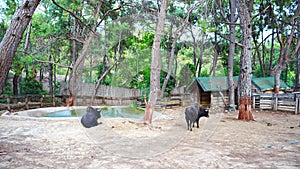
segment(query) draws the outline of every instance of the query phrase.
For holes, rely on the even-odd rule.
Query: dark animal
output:
[[[188,130],[192,131],[192,127],[194,127],[194,123],[197,123],[197,128],[199,128],[199,119],[202,117],[209,117],[209,110],[204,108],[201,108],[198,104],[194,104],[190,106],[185,109],[185,117],[187,124]]]
[[[101,109],[95,109],[92,107],[87,107],[86,112],[82,117],[81,120],[82,125],[87,128],[93,127],[99,125],[97,124],[101,124],[102,123],[98,123],[98,119],[101,118],[101,113],[100,115]]]

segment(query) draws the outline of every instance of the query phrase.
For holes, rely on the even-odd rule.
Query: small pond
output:
[[[127,118],[142,119],[144,115],[144,110],[140,108],[130,107],[125,107],[114,106],[110,107],[101,107],[101,118],[112,118],[116,117]],[[49,113],[43,115],[43,117],[53,117],[57,118],[64,117],[80,117],[84,114],[86,109],[84,108],[79,108],[81,109],[76,109],[60,110]]]

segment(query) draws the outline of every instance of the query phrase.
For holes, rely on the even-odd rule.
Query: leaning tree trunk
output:
[[[54,94],[53,85],[53,64],[51,63],[51,59],[52,57],[50,52],[49,50],[48,59],[49,63],[48,64],[48,70],[49,76],[48,80],[49,86],[49,94],[52,96]]]
[[[150,85],[150,92],[148,100],[148,102],[146,105],[146,110],[144,118],[145,123],[149,122],[150,124],[152,121],[152,116],[154,111],[154,107],[156,103],[159,91],[160,91],[160,80],[161,62],[160,47],[161,39],[165,21],[166,13],[166,9],[168,1],[169,0],[163,0],[161,5],[160,12],[158,17],[158,21],[155,34],[154,41],[152,47],[152,57],[151,64]]]
[[[252,31],[251,18],[249,10],[246,4],[245,0],[237,0],[238,12],[240,20],[241,28],[242,30],[243,44],[240,62],[240,81],[239,92],[240,96],[239,101],[239,112],[238,119],[241,120],[245,120],[247,121],[254,120],[253,117],[251,107],[251,89],[252,69],[251,65],[252,53]]]
[[[99,26],[102,21],[102,20],[99,22],[97,22],[98,16],[100,14],[100,10],[102,6],[103,2],[104,1],[99,1],[99,3],[96,8],[95,10],[94,17],[95,15],[94,25],[88,35],[84,42],[80,56],[76,60],[72,69],[69,81],[69,91],[70,93],[69,100],[72,100],[67,103],[67,106],[71,106],[76,105],[76,101],[77,93],[80,92],[82,84],[82,80],[83,66],[85,59],[87,53],[90,45],[91,44],[94,37],[95,36],[97,27]]]
[[[41,0],[25,0],[16,11],[10,24],[0,44],[0,94],[2,94],[5,83],[6,78],[9,71],[18,46],[22,38],[23,34],[31,19],[33,14]]]
[[[168,70],[167,75],[164,80],[161,92],[161,97],[162,99],[168,82],[170,78],[173,64],[175,52],[176,44],[177,44],[177,40],[182,36],[183,32],[189,24],[190,14],[194,8],[194,7],[188,10],[187,16],[186,18],[180,27],[175,31],[174,36],[173,42],[172,44],[171,55],[169,59],[168,66]]]
[[[300,47],[300,39],[296,39],[297,42],[295,46],[293,46],[293,42],[295,34],[296,34],[295,31],[300,21],[299,20],[299,15],[300,9],[299,4],[295,12],[294,11],[294,15],[291,19],[291,26],[292,24],[288,37],[286,41],[283,41],[284,38],[281,38],[279,32],[277,34],[277,38],[279,42],[280,46],[280,56],[277,63],[274,68],[272,73],[276,73],[274,75],[274,92],[277,93],[279,92],[280,82],[280,76],[282,72],[286,67],[289,61],[295,56],[297,52]],[[298,3],[300,3],[300,0],[298,0]]]

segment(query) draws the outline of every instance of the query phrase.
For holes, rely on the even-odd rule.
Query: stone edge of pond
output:
[[[81,117],[43,117],[43,115],[56,111],[59,111],[73,109],[84,109],[89,106],[74,106],[72,107],[49,107],[26,110],[12,113],[11,113],[8,111],[2,114],[0,117],[9,120],[31,120],[38,121],[57,120],[77,120]],[[154,111],[153,117],[153,121],[155,121],[161,119],[174,120],[174,119],[166,115],[161,114],[160,112]],[[107,107],[129,107],[127,106],[92,106],[96,108]],[[145,110],[142,108],[138,108],[143,110]]]

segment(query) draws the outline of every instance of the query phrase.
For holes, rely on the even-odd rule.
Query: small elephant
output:
[[[96,109],[92,107],[87,107],[86,112],[82,117],[81,120],[82,125],[87,128],[90,128],[102,123],[98,123],[98,119],[101,118],[101,113],[100,115],[101,109]]]

